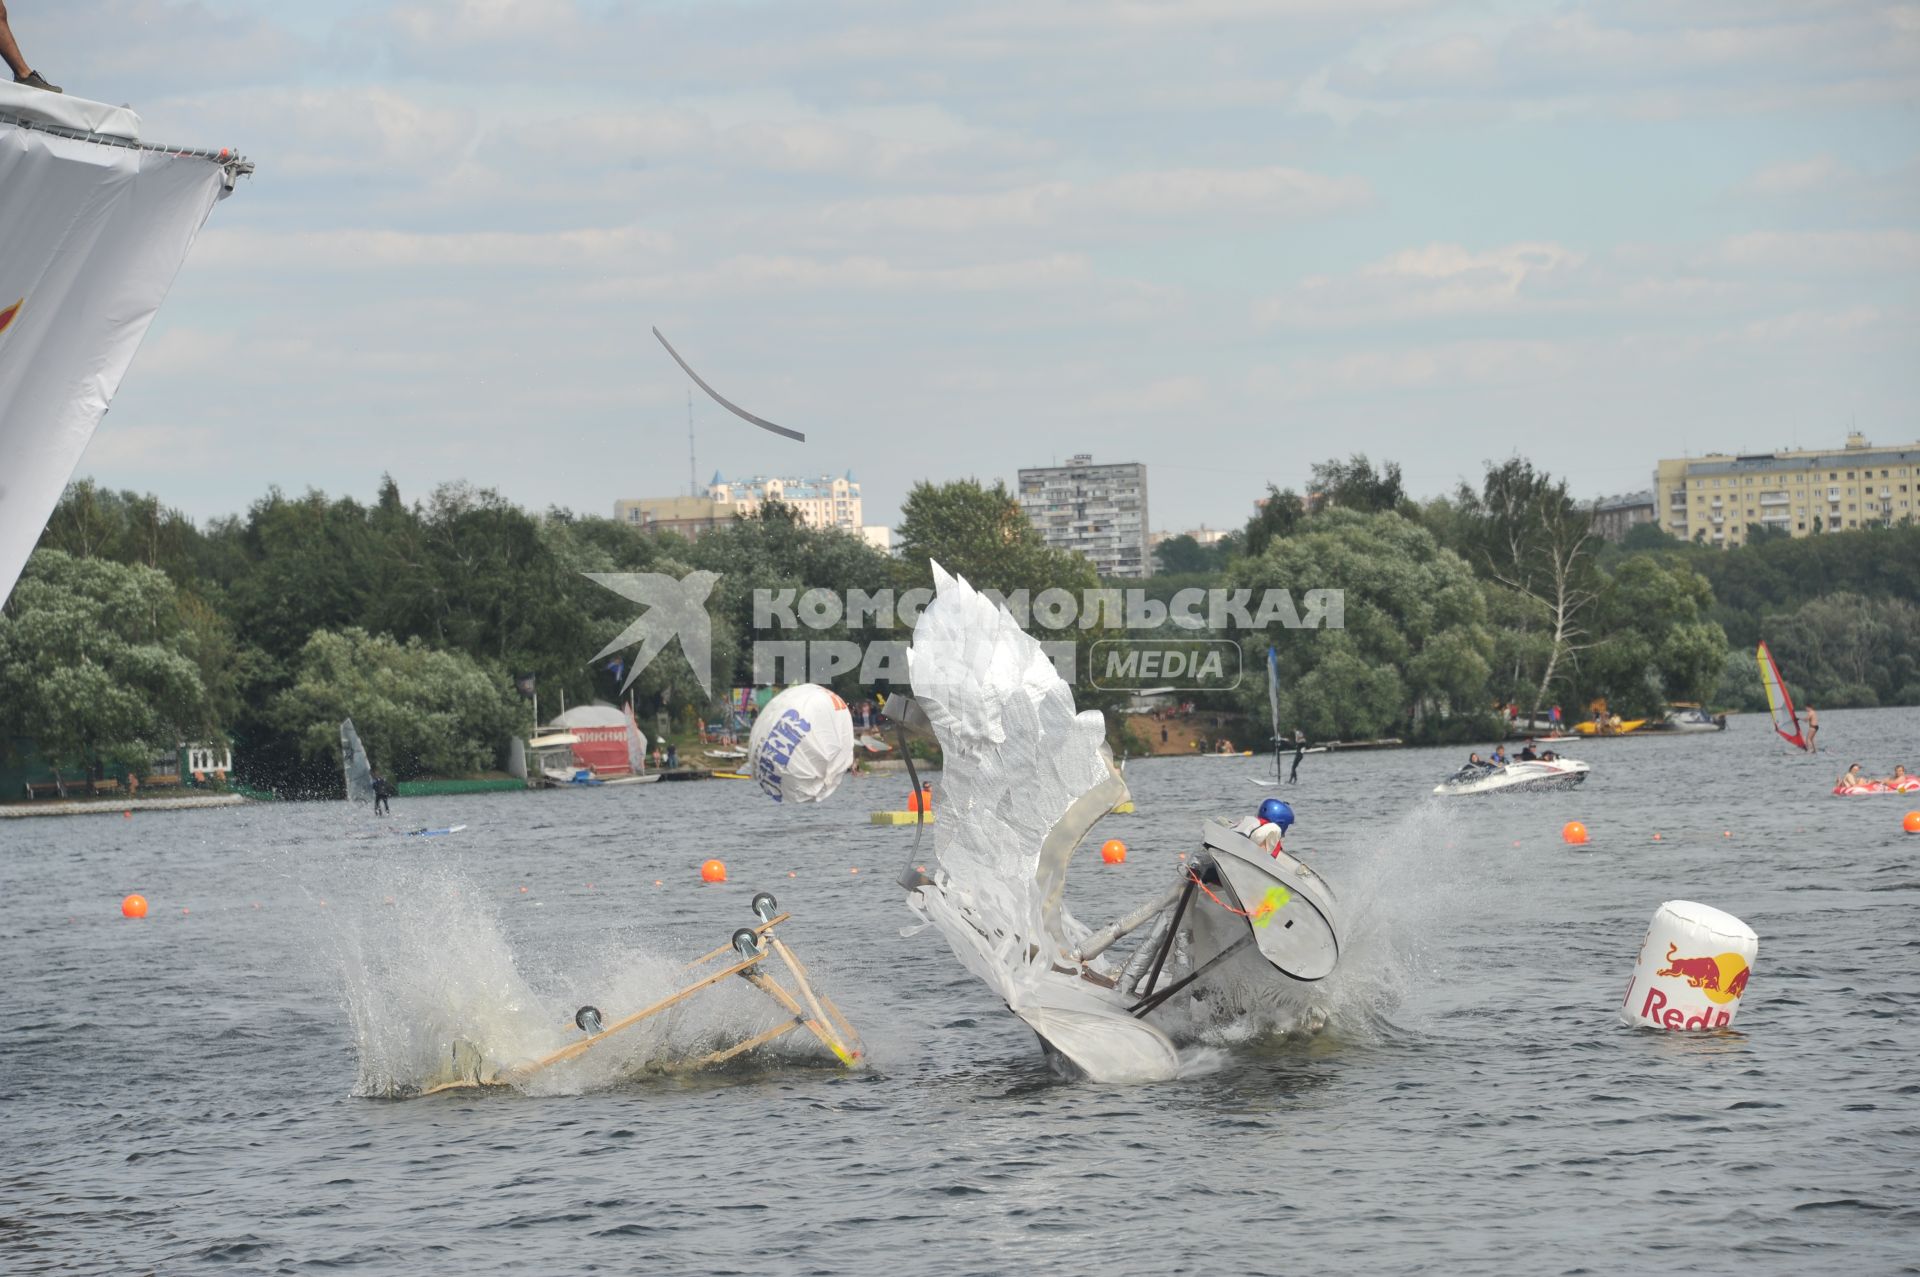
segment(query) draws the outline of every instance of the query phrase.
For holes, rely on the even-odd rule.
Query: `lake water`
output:
[[[1920,710],[1829,712],[1817,760],[1786,751],[1755,716],[1718,735],[1569,745],[1596,770],[1580,792],[1444,802],[1426,794],[1465,750],[1348,753],[1305,760],[1289,847],[1334,882],[1350,915],[1343,968],[1321,988],[1332,1023],[1319,1037],[1268,1037],[1196,1050],[1192,1077],[1154,1086],[1099,1086],[1050,1074],[1031,1035],[962,970],[936,931],[910,936],[895,878],[915,834],[865,824],[867,810],[901,805],[903,778],[853,780],[820,808],[776,808],[742,782],[396,801],[396,827],[468,823],[448,839],[391,838],[338,802],[0,823],[0,1270],[54,1272],[825,1273],[1770,1273],[1914,1271],[1920,1246],[1920,841],[1899,824],[1920,798],[1831,798],[1832,780],[1856,757],[1875,775],[1920,762]],[[725,942],[761,887],[795,915],[781,931],[865,1036],[870,1066],[846,1074],[804,1048],[692,1077],[651,1073],[647,1062],[716,1043],[760,1013],[749,989],[724,989],[607,1058],[547,1075],[540,1088],[391,1101],[355,1094],[421,1073],[451,1021],[522,1039],[533,1054],[588,1000],[615,1016],[674,985],[677,963]],[[1650,916],[1667,898],[1702,900],[1745,919],[1762,942],[1735,1031],[1687,1037],[1626,1029],[1614,1016]],[[1169,759],[1132,764],[1139,813],[1101,824],[1133,848],[1124,867],[1082,856],[1068,891],[1080,917],[1096,920],[1162,886],[1205,815],[1251,812],[1267,760]],[[137,889],[152,902],[145,922],[119,917],[120,896]],[[698,863],[725,858],[732,883],[700,886]],[[1586,849],[1563,846],[1558,830],[1576,817],[1593,833]]]

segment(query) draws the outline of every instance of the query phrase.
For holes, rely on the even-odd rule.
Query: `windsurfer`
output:
[[[1301,729],[1297,728],[1293,734],[1294,752],[1290,774],[1288,780],[1289,784],[1297,783],[1298,770],[1306,748],[1306,737]]]
[[[1810,703],[1806,706],[1807,714],[1807,736],[1806,748],[1809,753],[1816,752],[1816,741],[1819,725],[1817,711]]]

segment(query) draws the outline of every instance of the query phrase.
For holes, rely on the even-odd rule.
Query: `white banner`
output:
[[[217,160],[68,138],[22,125],[0,111],[0,602],[4,602],[108,406],[211,207],[230,190],[228,173]]]

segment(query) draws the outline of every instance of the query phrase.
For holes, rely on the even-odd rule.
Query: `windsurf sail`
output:
[[[356,803],[371,803],[374,797],[371,769],[368,758],[351,720],[346,718],[340,725],[343,770],[347,800]]]
[[[1277,780],[1280,774],[1280,743],[1281,739],[1279,709],[1277,652],[1274,646],[1270,645],[1267,658],[1268,696],[1270,708],[1272,742],[1274,754],[1275,775]]]
[[[212,207],[253,167],[227,152],[192,151],[141,143],[138,118],[131,110],[0,82],[0,603],[8,596]]]
[[[1798,748],[1805,750],[1807,745],[1798,717],[1778,667],[1765,643],[1759,642],[1756,653],[1761,679],[1766,692],[1774,728],[1781,737]]]
[[[628,764],[631,771],[634,775],[644,774],[648,739],[638,726],[632,702],[629,700],[624,707]]]

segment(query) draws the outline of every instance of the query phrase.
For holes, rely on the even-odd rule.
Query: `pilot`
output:
[[[1267,798],[1261,804],[1258,811],[1259,823],[1249,837],[1264,850],[1277,857],[1283,849],[1281,839],[1294,822],[1294,812],[1288,802],[1275,798]]]

